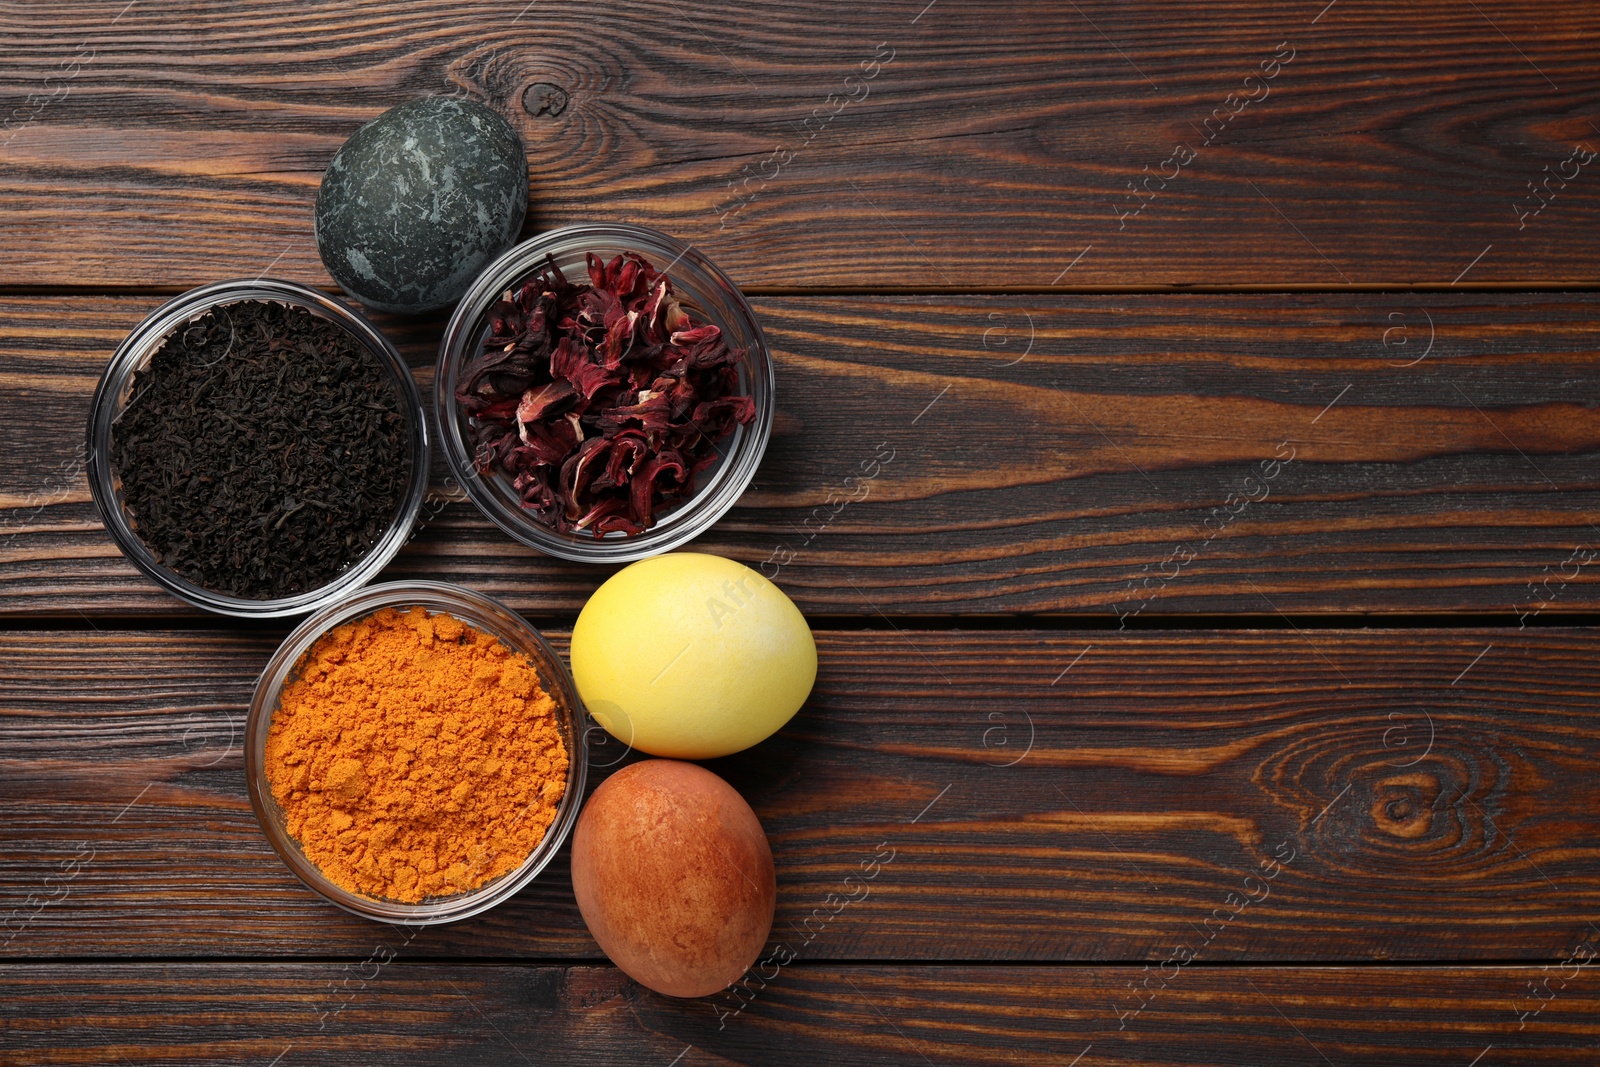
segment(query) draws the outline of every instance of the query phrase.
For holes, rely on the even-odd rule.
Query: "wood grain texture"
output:
[[[1600,909],[1600,787],[1591,771],[1600,749],[1600,630],[1483,630],[1054,634],[1034,632],[820,632],[821,673],[811,701],[781,733],[751,751],[710,764],[749,799],[772,841],[780,890],[773,940],[805,959],[1163,961],[1185,944],[1201,961],[1558,960]],[[276,637],[269,633],[0,634],[0,957],[21,958],[363,954],[378,928],[318,902],[271,853],[246,803],[240,742],[245,704]],[[575,911],[564,852],[525,892],[482,918],[416,933],[411,956],[589,957],[598,954]],[[596,766],[615,764],[621,748],[600,738],[590,751]]]
[[[773,0],[721,9],[547,2],[519,18],[502,3],[427,0],[299,7],[266,0],[218,7],[189,0],[146,0],[119,15],[120,4],[68,5],[47,15],[17,4],[0,13],[1,101],[0,271],[11,285],[188,285],[264,271],[325,283],[312,238],[311,209],[322,170],[345,137],[386,108],[421,93],[468,93],[506,115],[526,141],[533,188],[528,232],[582,220],[637,220],[680,235],[748,285],[1022,286],[1108,284],[1452,282],[1595,280],[1600,181],[1570,161],[1576,143],[1599,148],[1600,71],[1591,54],[1600,22],[1585,0],[1495,4],[1492,13],[1441,1],[1397,6],[1372,0],[1263,6],[1236,0],[1183,9],[1159,2],[1012,5],[1002,19],[983,6],[919,1],[794,6]],[[1260,82],[1275,54],[1293,57]]]
[[[1533,1017],[1521,1018],[1530,985],[1543,993],[1551,972],[1532,967],[1372,968],[1261,967],[1252,969],[1189,967],[1122,1028],[1111,1005],[1142,977],[1135,967],[975,967],[790,965],[735,1015],[722,998],[674,1000],[645,991],[610,967],[394,964],[122,964],[72,967],[0,965],[0,1054],[15,1067],[55,1064],[438,1064],[732,1065],[776,1067],[980,1064],[1276,1067],[1360,1063],[1439,1067],[1591,1064],[1600,1027],[1600,982],[1595,969],[1580,971]]]
[[[780,425],[756,481],[740,505],[695,546],[763,567],[811,615],[1075,613],[1099,617],[1296,612],[1479,612],[1544,620],[1600,607],[1596,558],[1600,439],[1600,298],[1586,295],[1304,295],[792,298],[758,300],[778,360]],[[155,300],[77,296],[0,299],[0,375],[13,416],[0,423],[0,612],[25,615],[180,614],[185,608],[127,565],[99,526],[78,461],[90,393],[107,356]],[[386,575],[459,580],[541,615],[575,614],[606,571],[553,561],[515,544],[484,520],[438,470],[421,532]],[[427,385],[441,324],[383,320]]]

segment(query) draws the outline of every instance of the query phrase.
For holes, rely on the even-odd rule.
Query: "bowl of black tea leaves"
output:
[[[165,588],[194,606],[235,617],[278,617],[315,611],[367,582],[390,561],[409,537],[425,495],[431,448],[419,391],[399,352],[364,317],[318,291],[289,282],[262,279],[216,283],[190,291],[163,305],[136,327],[113,356],[95,393],[88,430],[89,481],[101,518],[126,558]]]

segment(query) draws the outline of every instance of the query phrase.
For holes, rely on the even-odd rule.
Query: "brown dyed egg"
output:
[[[595,790],[581,813],[573,838],[571,859],[574,894],[587,927],[608,957],[629,976],[656,992],[678,997],[698,997],[718,992],[739,978],[757,959],[769,935],[775,909],[776,883],[771,850],[758,819],[743,798],[719,776],[692,763],[651,759],[620,770]]]

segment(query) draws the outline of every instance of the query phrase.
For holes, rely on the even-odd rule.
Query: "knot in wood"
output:
[[[522,96],[523,107],[534,117],[545,116],[553,118],[563,113],[569,102],[568,92],[555,85],[547,82],[535,82],[525,89]]]
[[[1372,782],[1369,811],[1375,827],[1380,832],[1396,838],[1415,839],[1427,836],[1433,827],[1434,809],[1442,794],[1440,779],[1431,772],[1410,772],[1392,775]]]

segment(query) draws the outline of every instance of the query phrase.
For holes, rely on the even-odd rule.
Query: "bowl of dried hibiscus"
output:
[[[621,564],[668,551],[700,535],[732,507],[754,477],[770,436],[774,412],[774,368],[760,327],[746,299],[724,273],[691,247],[647,227],[599,223],[557,229],[517,245],[488,267],[459,303],[442,340],[435,381],[435,404],[448,464],[470,498],[496,524],[523,543],[562,559]]]

